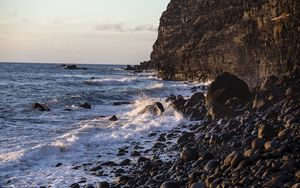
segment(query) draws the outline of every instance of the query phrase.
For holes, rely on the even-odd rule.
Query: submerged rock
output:
[[[33,105],[33,109],[41,111],[50,111],[50,109],[45,105],[38,103],[34,103]]]
[[[113,121],[117,121],[119,119],[115,116],[117,115],[114,115],[108,120]]]
[[[139,112],[139,114],[150,113],[153,115],[162,115],[165,110],[162,104],[163,103],[157,102],[152,103],[154,104],[148,105],[143,109],[143,110]]]
[[[79,67],[76,65],[68,65],[64,68],[66,69],[73,70],[87,70],[87,68],[83,68]]]
[[[91,109],[91,105],[89,103],[85,102],[85,103],[78,105],[82,108]]]

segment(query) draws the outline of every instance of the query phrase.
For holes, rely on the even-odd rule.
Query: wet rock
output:
[[[108,120],[113,121],[117,121],[119,119],[115,116],[117,115],[114,115]]]
[[[291,132],[291,129],[287,129],[289,128],[285,129],[279,132],[278,135],[279,138],[284,138],[288,136]]]
[[[176,96],[172,94],[170,96],[169,95],[165,101],[168,102],[174,102],[176,100]]]
[[[149,161],[151,160],[145,157],[139,157],[138,161],[136,162],[140,163]]]
[[[300,188],[300,183],[297,183],[293,185],[292,188]]]
[[[33,105],[33,109],[41,111],[50,111],[50,109],[45,105],[43,105],[39,103],[34,103]]]
[[[280,144],[276,141],[269,141],[264,144],[264,148],[267,150],[272,150],[276,149],[279,145]]]
[[[64,68],[66,69],[73,70],[85,70],[88,68],[81,68],[76,65],[68,65]]]
[[[194,141],[194,133],[190,132],[186,132],[182,134],[177,140],[177,144],[179,145],[183,143],[188,143],[186,142]]]
[[[194,161],[192,160],[197,160],[198,158],[198,150],[195,148],[187,148],[183,150],[180,155],[181,160],[183,160],[185,162]]]
[[[214,155],[213,154],[209,152],[204,152],[206,153],[201,154],[199,158],[199,160],[209,160],[214,159]]]
[[[228,155],[225,159],[223,163],[224,163],[225,166],[230,166],[231,164],[232,159],[237,155],[237,152],[234,151]]]
[[[78,105],[82,108],[89,109],[91,109],[91,105],[89,103],[85,102],[85,103]]]
[[[206,164],[204,169],[207,171],[214,171],[216,167],[220,166],[219,165],[219,162],[216,160],[211,160]]]
[[[161,188],[180,188],[179,184],[176,182],[167,182],[163,183],[160,187]]]
[[[233,168],[237,167],[239,164],[244,158],[242,154],[238,153],[236,153],[233,157],[230,163],[230,166]]]
[[[286,180],[285,176],[279,175],[278,176],[272,177],[272,179],[267,182],[263,184],[263,187],[282,187],[284,183],[285,178]]]
[[[192,121],[196,121],[203,120],[205,117],[207,112],[204,106],[201,108],[197,108],[193,110],[192,111],[189,117],[190,120]]]
[[[80,188],[80,185],[77,183],[75,183],[69,186],[71,188]]]
[[[204,102],[205,101],[205,97],[203,93],[202,92],[198,92],[198,93],[193,94],[189,100],[188,101],[186,105],[188,107],[192,107],[196,105]]]
[[[131,162],[131,160],[129,159],[123,159],[125,160],[121,161],[119,165],[122,166],[126,166],[130,164]]]
[[[153,115],[162,115],[165,110],[162,104],[163,103],[157,102],[152,103],[154,104],[148,105],[143,109],[143,110],[139,112],[139,114],[150,113]]]
[[[264,142],[265,144],[264,140],[260,139],[254,139],[251,144],[252,149],[260,149],[264,148]]]
[[[63,165],[62,163],[58,163],[54,166],[57,167],[59,167]]]
[[[194,183],[190,186],[188,187],[191,188],[205,188],[205,184],[202,182],[198,182]]]
[[[268,125],[264,123],[265,124],[261,124],[258,130],[258,138],[263,139],[263,138],[267,139],[271,139],[272,138],[276,135],[276,131],[273,127],[272,125]]]
[[[166,139],[164,135],[160,135],[158,139],[156,140],[160,142],[165,142],[166,140]]]
[[[131,156],[136,157],[141,155],[140,152],[136,151],[132,151]]]
[[[113,105],[114,106],[118,106],[125,105],[132,104],[132,102],[122,101],[118,102],[114,102]]]
[[[298,170],[295,174],[296,179],[299,181],[300,181],[300,170]]]
[[[97,166],[91,168],[90,171],[97,171],[103,168],[102,167],[101,165],[97,165]]]
[[[102,166],[117,166],[117,164],[116,163],[112,161],[110,161],[102,163]]]
[[[266,103],[265,99],[262,97],[258,95],[256,95],[253,102],[253,108],[255,109],[259,109],[263,107],[264,107],[264,106]]]

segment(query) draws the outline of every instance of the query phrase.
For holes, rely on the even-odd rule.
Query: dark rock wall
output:
[[[236,75],[242,78],[252,85],[259,83],[265,78],[272,74],[279,76],[295,63],[300,63],[300,0],[187,0],[171,0],[166,10],[163,14],[160,20],[159,33],[157,40],[153,46],[153,51],[151,54],[151,61],[157,66],[159,74],[163,79],[180,80],[200,80],[212,79],[222,72],[226,71]]]

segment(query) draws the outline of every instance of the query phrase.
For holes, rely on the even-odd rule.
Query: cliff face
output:
[[[242,78],[252,85],[259,83],[266,77],[272,74],[279,76],[295,63],[300,63],[300,0],[222,0],[171,0],[166,10],[161,17],[160,22],[158,39],[153,46],[153,51],[151,54],[151,60],[157,67],[159,72],[159,76],[164,79],[179,80],[203,80],[215,78],[219,73],[226,71],[236,75]]]

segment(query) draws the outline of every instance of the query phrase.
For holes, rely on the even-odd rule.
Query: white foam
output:
[[[95,85],[113,85],[111,86],[118,85],[116,86],[121,85],[125,85],[126,83],[126,85],[130,82],[135,81],[138,79],[135,77],[124,77],[126,78],[122,77],[124,78],[111,78],[95,79],[90,79],[85,81],[86,84]]]

